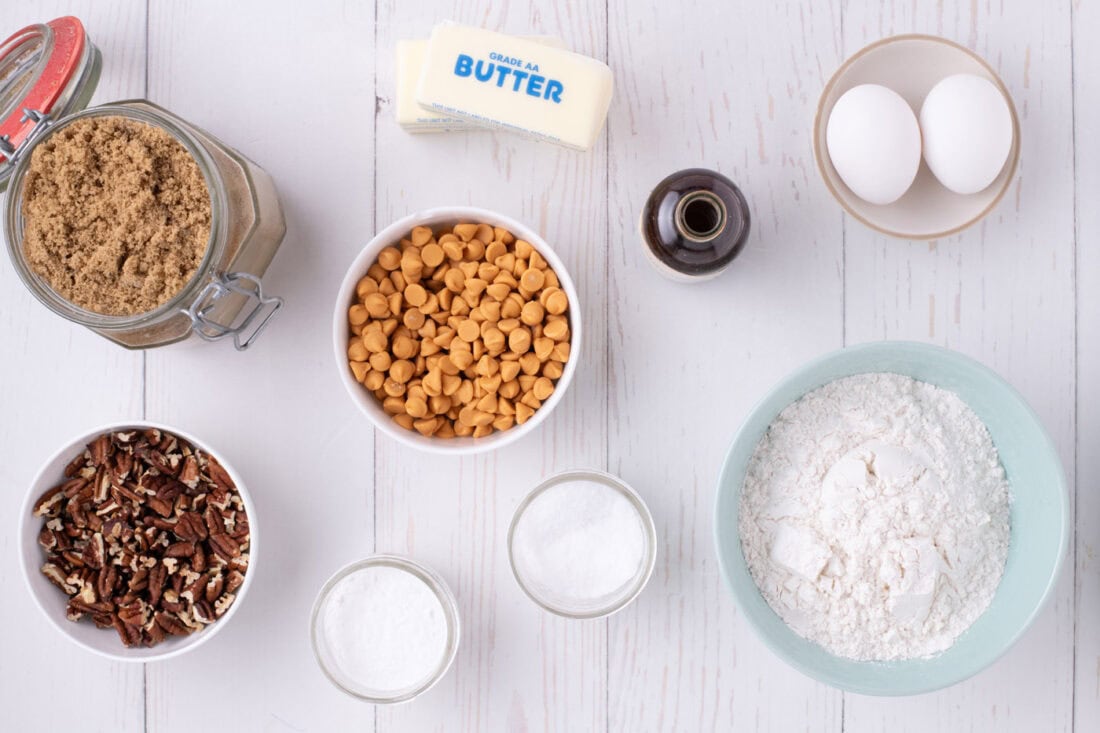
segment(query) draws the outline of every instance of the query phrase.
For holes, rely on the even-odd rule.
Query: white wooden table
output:
[[[6,0],[0,6],[0,35],[67,13],[82,18],[106,61],[95,102],[145,96],[225,139],[273,173],[285,203],[290,232],[266,282],[288,305],[254,349],[239,355],[227,343],[177,351],[128,352],[51,315],[24,290],[7,260],[0,261],[0,544],[0,728],[12,731],[285,731],[757,730],[766,731],[1100,730],[1100,379],[1100,82],[1100,8],[1097,2],[884,2],[629,0],[242,1]],[[1023,390],[1054,437],[1076,493],[1076,539],[1053,601],[1019,645],[989,670],[952,689],[907,700],[845,695],[804,677],[775,659],[744,623],[719,577],[711,540],[713,487],[727,442],[752,404],[778,378],[807,359],[847,344],[884,338],[926,340],[975,356]],[[531,222],[561,254],[581,290],[587,338],[583,363],[565,401],[538,432],[500,453],[463,460],[424,456],[377,435],[342,392],[331,357],[330,316],[335,290],[351,258],[380,226],[419,208],[450,204],[482,205]],[[177,424],[226,452],[252,489],[266,542],[252,590],[234,621],[215,641],[178,660],[148,666],[112,664],[77,649],[47,625],[22,587],[14,537],[18,508],[35,469],[64,439],[103,422],[140,417]],[[808,130],[822,84],[846,56],[874,39],[900,32],[929,32],[959,41],[989,59],[1013,94],[1022,122],[1022,161],[1012,192],[987,220],[961,235],[930,244],[887,240],[842,215],[814,170]],[[613,67],[616,89],[606,133],[592,152],[580,154],[502,134],[406,135],[393,121],[395,39],[423,37],[443,18],[514,32],[551,34]],[[407,553],[441,571],[458,597],[465,628],[456,664],[440,685],[410,705],[375,708],[343,696],[322,677],[308,648],[308,612],[318,587],[339,565],[377,550]],[[523,596],[509,573],[504,539],[513,509],[532,485],[553,470],[595,466],[621,475],[645,496],[657,521],[660,559],[652,581],[636,603],[610,620],[571,622],[541,612]],[[662,280],[643,259],[635,227],[643,197],[663,175],[695,164],[719,169],[743,186],[754,217],[750,244],[725,277],[690,288]]]

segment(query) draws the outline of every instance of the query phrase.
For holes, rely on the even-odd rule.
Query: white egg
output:
[[[999,175],[1009,155],[1013,140],[1012,113],[1004,96],[992,82],[976,75],[958,74],[946,78],[937,83],[925,98],[920,113],[920,126],[923,137],[923,156],[932,173],[947,189],[960,194],[972,194],[987,188]]]
[[[865,84],[854,87],[843,94],[834,105],[827,124],[826,143],[831,162],[842,180],[859,198],[874,204],[889,204],[900,198],[910,187],[918,171],[921,155],[920,131],[915,114],[906,101],[894,91],[881,85]]]

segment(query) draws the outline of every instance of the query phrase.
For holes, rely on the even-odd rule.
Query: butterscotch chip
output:
[[[547,297],[545,304],[546,312],[557,315],[565,313],[568,307],[568,299],[564,292],[559,289],[555,288]]]
[[[349,310],[349,327],[368,356],[351,370],[403,427],[439,437],[483,436],[525,422],[554,390],[554,380],[564,372],[558,346],[568,346],[568,298],[563,311],[555,315],[547,305],[553,299],[557,308],[558,279],[529,243],[516,240],[506,230],[472,223],[433,233],[428,227],[418,228],[385,255],[389,270],[374,262],[356,293],[358,301]]]
[[[528,405],[522,402],[515,404],[516,413],[515,417],[516,423],[522,425],[534,414],[534,409]]]
[[[482,338],[485,346],[491,353],[499,353],[504,350],[506,343],[506,336],[499,328],[491,327],[485,331]]]
[[[486,293],[497,301],[504,301],[512,291],[509,285],[505,283],[495,283],[486,287]]]
[[[522,307],[520,317],[523,323],[529,326],[532,326],[542,322],[545,312],[543,306],[536,301],[529,301]]]
[[[450,260],[455,261],[461,260],[464,252],[464,244],[456,238],[449,241],[440,241],[445,254]]]
[[[504,382],[509,382],[515,379],[518,375],[520,371],[520,365],[518,361],[506,361],[501,363],[500,368],[500,373],[501,377]]]
[[[430,436],[439,427],[440,423],[439,418],[433,418],[415,421],[413,424],[414,428],[424,436]]]
[[[415,371],[415,367],[413,363],[407,360],[398,360],[393,362],[389,370],[389,374],[391,379],[399,383],[403,384],[411,379]]]
[[[376,353],[384,351],[387,345],[387,338],[381,329],[366,332],[362,338],[363,345],[369,352]]]
[[[378,318],[385,318],[389,313],[389,305],[385,295],[379,292],[368,295],[362,302],[371,317]]]
[[[384,372],[388,370],[392,364],[392,358],[390,354],[383,351],[371,354],[369,361],[371,368],[380,372]]]
[[[562,321],[553,321],[545,325],[543,331],[545,336],[556,341],[560,341],[566,338],[568,334],[568,327],[566,323]]]
[[[456,351],[452,351],[451,356],[453,362],[462,370],[468,369],[477,357],[470,351],[458,350]]]
[[[357,296],[361,299],[373,292],[377,292],[378,288],[378,283],[372,278],[368,276],[365,276],[358,281],[356,289]]]
[[[542,375],[534,384],[531,391],[538,400],[545,400],[551,396],[554,391],[554,383],[547,377]]]
[[[437,243],[431,243],[424,246],[421,250],[421,258],[425,266],[433,267],[437,267],[444,261],[445,257],[443,248]]]
[[[350,342],[347,353],[350,361],[355,362],[362,362],[367,360],[368,356],[368,351],[361,341],[356,339]]]
[[[519,357],[519,365],[524,375],[534,375],[538,373],[540,365],[540,361],[537,355],[533,353],[525,353]]]
[[[404,312],[402,323],[408,328],[412,330],[417,330],[423,327],[425,323],[425,315],[420,310],[414,309],[410,309]],[[432,341],[425,341],[426,345]]]
[[[424,305],[427,300],[427,292],[421,284],[414,283],[406,286],[404,293],[405,300],[412,306],[417,307]]]
[[[541,337],[534,340],[534,352],[540,361],[545,361],[549,359],[552,353],[555,343],[552,338]]]
[[[482,223],[478,225],[474,236],[481,242],[486,245],[493,241],[494,237],[494,230],[490,225]]]
[[[528,351],[531,345],[531,332],[522,326],[512,331],[508,336],[508,344],[511,351],[518,354],[523,354]]]
[[[432,397],[440,396],[442,393],[442,380],[440,370],[432,370],[423,378],[423,387],[426,394]]]
[[[476,268],[476,261],[484,258],[485,250],[485,244],[478,239],[474,239],[466,243],[465,252],[465,258],[475,264]]]
[[[383,249],[379,254],[377,262],[384,270],[391,271],[397,270],[400,266],[401,258],[401,252],[396,248],[391,246]]]
[[[478,224],[459,224],[453,227],[454,234],[458,236],[463,242],[469,242],[476,234],[478,228]]]
[[[411,397],[404,403],[405,411],[410,415],[416,418],[422,418],[427,414],[428,406],[424,399],[417,397]]]
[[[349,310],[349,314],[348,318],[351,325],[356,326],[361,325],[369,319],[369,314],[366,308],[360,304],[355,304]]]
[[[529,267],[522,275],[520,279],[520,285],[525,289],[531,292],[539,290],[543,285],[545,280],[545,276],[542,270],[533,267]]]
[[[457,336],[466,342],[471,343],[478,339],[480,333],[480,329],[475,321],[471,320],[465,320],[457,326]]]

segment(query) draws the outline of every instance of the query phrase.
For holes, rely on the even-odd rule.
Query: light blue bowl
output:
[[[1069,540],[1069,510],[1065,476],[1054,446],[1037,417],[1018,392],[995,373],[972,359],[939,347],[908,342],[881,342],[849,347],[816,359],[784,379],[755,407],[731,443],[719,480],[715,511],[715,537],[720,567],[744,617],[777,655],[804,674],[843,690],[872,695],[912,695],[948,687],[981,671],[1008,650],[1036,618],[1057,581]],[[867,372],[898,373],[950,390],[963,399],[986,424],[1008,476],[1011,498],[1011,538],[1005,573],[989,609],[946,651],[933,657],[893,662],[861,662],[835,656],[793,632],[763,599],[750,575],[741,548],[738,526],[740,492],[751,455],[768,427],[781,410],[805,394],[835,379]]]

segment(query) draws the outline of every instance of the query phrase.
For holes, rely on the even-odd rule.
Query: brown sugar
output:
[[[117,116],[83,118],[52,133],[34,148],[25,182],[23,212],[23,253],[32,270],[63,298],[81,308],[105,315],[133,315],[151,311],[176,296],[194,275],[205,254],[211,230],[211,206],[206,183],[194,157],[170,133],[145,123]]]

